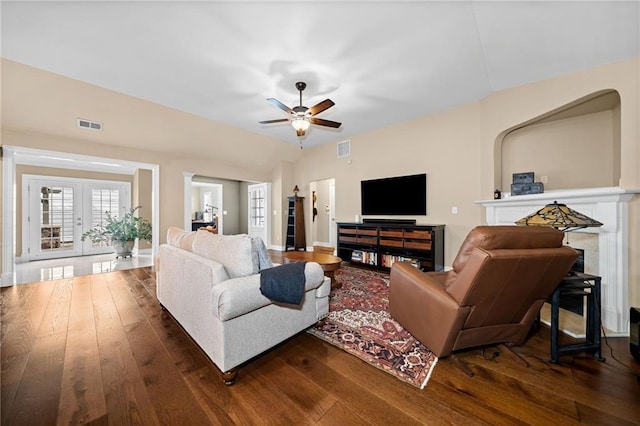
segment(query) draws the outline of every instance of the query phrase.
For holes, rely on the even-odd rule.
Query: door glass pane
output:
[[[108,211],[112,217],[119,217],[119,203],[120,191],[117,189],[102,189],[92,189],[91,194],[91,228],[104,222]],[[95,243],[92,243],[92,247],[103,247],[109,245],[105,242],[99,242]]]
[[[69,249],[73,248],[74,240],[74,220],[73,187],[51,186],[41,186],[40,191],[40,247],[42,251],[48,251]]]
[[[263,189],[255,189],[251,191],[251,204],[250,208],[251,216],[251,222],[253,226],[258,227],[263,227],[265,218],[264,191]]]

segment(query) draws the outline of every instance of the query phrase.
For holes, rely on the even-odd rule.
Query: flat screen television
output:
[[[417,174],[415,175],[401,176],[361,181],[361,215],[426,215],[427,210],[426,207],[426,174]]]

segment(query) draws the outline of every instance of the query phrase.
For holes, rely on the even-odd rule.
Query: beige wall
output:
[[[286,226],[288,203],[288,196],[294,195],[292,191],[295,185],[293,172],[294,164],[286,161],[282,161],[277,164],[272,173],[272,220],[271,241],[272,245],[284,249]],[[306,217],[305,224],[309,218]]]
[[[159,194],[160,242],[163,242],[169,225],[183,227],[184,173],[222,177],[232,180],[269,181],[276,166],[282,161],[293,162],[301,155],[299,148],[282,142],[166,107],[4,59],[1,60],[1,109],[2,131],[0,135],[2,144],[130,161],[138,161],[159,166]],[[101,121],[105,126],[101,133],[76,128],[76,117]],[[6,249],[0,245],[0,255]]]
[[[614,153],[620,151],[614,147],[619,145],[619,139],[614,143],[614,129],[613,111],[609,110],[575,117],[532,125],[518,129],[505,136],[502,145],[502,182],[499,188],[504,192],[511,192],[512,174],[522,172],[535,172],[535,178],[538,182],[542,176],[547,176],[549,182],[543,185],[545,190],[560,189],[603,187],[618,186],[620,174],[619,169],[614,171]]]
[[[604,139],[604,145],[613,151],[605,153],[594,138],[589,143],[593,149],[582,151],[580,159],[591,166],[605,162],[604,172],[596,173],[598,186],[612,186],[619,173],[622,188],[640,188],[640,154],[639,107],[640,59],[636,59],[601,67],[494,93],[481,101],[364,134],[351,137],[351,154],[349,158],[337,159],[335,144],[329,144],[305,150],[305,155],[295,166],[295,180],[301,188],[301,195],[308,195],[310,182],[331,176],[336,178],[336,220],[352,222],[355,215],[360,213],[360,180],[373,178],[426,172],[428,176],[427,189],[427,215],[413,218],[424,224],[445,223],[445,264],[450,265],[462,240],[473,226],[485,223],[484,212],[474,201],[493,198],[493,190],[502,186],[502,142],[504,135],[548,113],[598,91],[615,90],[620,94],[620,107],[591,117],[609,127],[611,134],[599,133]],[[632,306],[640,306],[640,258],[635,247],[629,246],[629,274],[630,302]],[[545,168],[552,182],[564,185],[585,184],[564,175],[565,163],[558,160],[553,167]],[[640,202],[637,195],[631,205],[629,217],[631,230],[630,241],[640,241],[640,220],[638,213]],[[548,123],[545,132],[582,121],[584,116],[554,124]],[[585,133],[573,133],[572,138],[581,139]],[[609,114],[619,114],[619,124]],[[453,216],[451,209],[458,206],[458,214]],[[540,160],[534,167],[543,167]],[[572,145],[583,141],[571,140]]]
[[[150,170],[142,169],[137,169],[133,177],[132,200],[132,207],[141,206],[137,213],[139,217],[141,217],[152,223],[152,208],[153,204],[152,181],[152,174]],[[144,240],[138,240],[137,245],[138,249],[149,249],[152,247],[152,243]]]
[[[446,224],[445,249],[446,264],[450,263],[463,239],[471,228],[482,221],[483,209],[473,203],[480,198],[480,186],[478,178],[480,171],[479,155],[480,145],[478,130],[480,126],[480,103],[474,103],[454,109],[364,134],[351,137],[351,157],[336,159],[336,145],[328,144],[305,150],[305,155],[296,165],[295,180],[305,197],[310,197],[310,182],[331,177],[335,178],[336,192],[336,222],[353,222],[355,215],[360,215],[360,181],[366,179],[423,173],[427,173],[427,216],[402,216],[408,219],[416,219],[419,224]],[[451,214],[451,207],[458,207],[458,215]],[[306,220],[308,236],[310,221]]]
[[[300,196],[310,197],[310,182],[333,177],[336,183],[336,220],[351,222],[360,211],[359,180],[427,172],[427,215],[414,218],[420,223],[445,224],[445,264],[450,265],[462,240],[473,226],[484,223],[484,210],[473,201],[492,198],[493,190],[502,185],[502,142],[504,135],[539,117],[598,91],[615,90],[620,94],[619,125],[614,121],[612,139],[621,141],[609,157],[613,177],[619,171],[622,188],[640,188],[640,90],[640,57],[631,60],[587,70],[494,93],[480,101],[352,137],[350,158],[337,159],[335,145],[328,144],[304,150],[173,110],[16,64],[3,61],[2,80],[3,122],[2,143],[6,144],[99,156],[105,152],[117,159],[134,159],[160,165],[160,205],[161,237],[169,226],[183,223],[183,172],[236,180],[273,182],[273,215],[272,243],[282,246],[287,200],[295,183],[301,188]],[[93,120],[107,114],[110,134],[86,136],[59,124],[82,116]],[[640,257],[635,246],[629,246],[629,280],[631,305],[640,306]],[[637,196],[630,208],[631,241],[640,241],[640,203]],[[547,172],[561,181],[559,165]],[[64,99],[68,102],[42,102],[43,99]],[[592,152],[584,152],[590,162],[594,161]],[[458,208],[458,215],[451,214],[454,206]],[[116,113],[125,110],[127,115],[121,117]]]
[[[620,96],[620,164],[621,178],[620,185],[625,188],[640,187],[640,167],[637,167],[640,156],[639,130],[638,125],[639,108],[640,58],[587,70],[502,91],[495,93],[482,100],[482,178],[483,198],[491,198],[490,189],[500,184],[500,153],[502,137],[508,132],[534,119],[583,97],[604,90],[616,90]]]
[[[249,182],[240,182],[239,193],[239,230],[238,228],[239,233],[248,233],[248,188]]]
[[[259,181],[268,181],[272,176],[268,173],[230,166],[221,162],[214,162],[206,158],[199,157],[191,158],[182,158],[176,155],[135,149],[122,148],[114,149],[110,146],[57,136],[3,129],[2,134],[3,144],[23,147],[75,153],[93,156],[102,156],[107,155],[111,158],[122,160],[141,160],[150,164],[158,164],[160,169],[159,184],[161,191],[158,195],[160,204],[160,243],[164,242],[166,232],[169,226],[175,226],[182,227],[184,223],[184,212],[183,208],[184,192],[184,172],[202,175],[223,175],[231,180],[236,179],[243,179]],[[235,199],[227,203],[239,205],[238,192],[236,191]],[[234,225],[238,226],[239,218]]]

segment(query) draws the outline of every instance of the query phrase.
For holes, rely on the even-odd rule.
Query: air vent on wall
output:
[[[346,140],[337,143],[337,158],[342,158],[350,156],[350,140]]]
[[[102,123],[94,121],[78,118],[77,119],[77,126],[80,128],[88,129],[90,130],[101,131],[103,126]]]

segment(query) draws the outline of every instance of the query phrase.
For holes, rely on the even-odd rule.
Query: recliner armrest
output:
[[[443,272],[428,272],[425,274],[439,283],[444,287],[446,283],[455,272],[452,269],[451,271]]]
[[[429,273],[425,273],[419,270],[407,262],[400,262],[394,264],[391,270],[390,281],[395,285],[403,286],[407,281],[421,294],[428,297],[433,297],[439,300],[436,302],[454,309],[458,307],[457,303],[446,291],[443,284],[436,277]],[[390,284],[390,292],[392,291]]]
[[[429,274],[420,271],[408,263],[402,262],[393,265],[391,270],[390,283],[389,304],[391,316],[413,335],[438,356],[446,356],[450,354],[458,332],[461,328],[470,310],[470,307],[460,307],[454,298],[446,292],[443,285]]]

